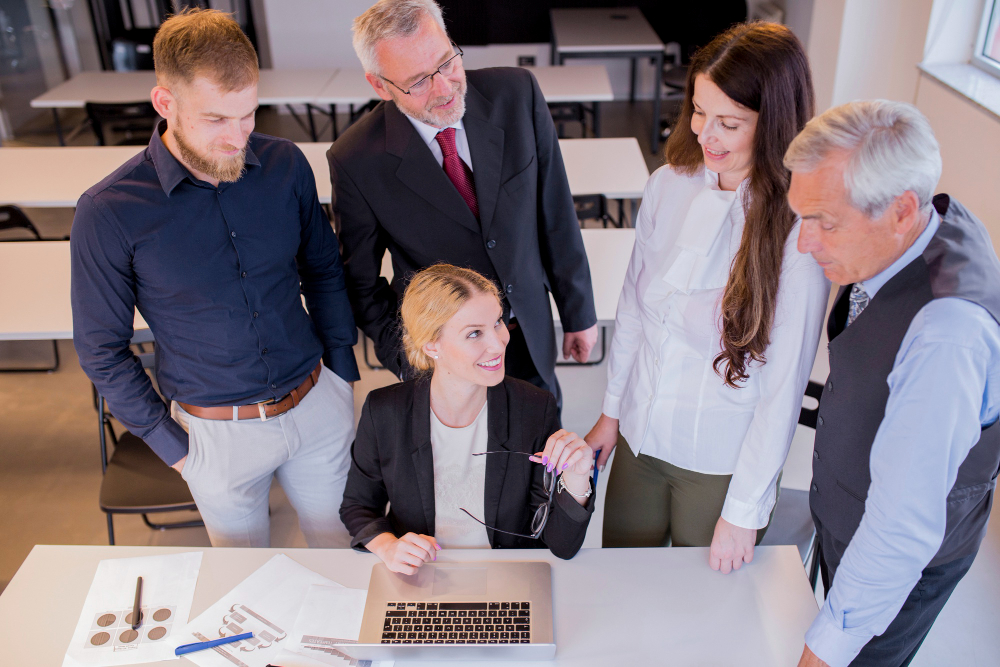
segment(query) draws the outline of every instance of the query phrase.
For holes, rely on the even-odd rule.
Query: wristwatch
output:
[[[564,490],[575,498],[580,499],[590,498],[593,491],[588,480],[588,487],[585,493],[581,494],[576,494],[565,485],[563,476],[561,474],[558,479],[557,492],[561,493]]]

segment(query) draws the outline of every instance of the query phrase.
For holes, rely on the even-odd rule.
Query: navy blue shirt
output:
[[[147,148],[88,191],[78,201],[71,237],[74,342],[84,371],[107,400],[115,417],[171,466],[187,454],[189,437],[174,420],[128,345],[133,335],[134,308],[139,310],[157,339],[156,375],[161,393],[168,399],[204,407],[241,405],[285,396],[313,370],[320,359],[347,382],[360,378],[352,349],[358,335],[348,301],[337,239],[318,201],[314,176],[302,152],[290,141],[254,133],[249,137],[244,175],[236,182],[215,186],[195,178],[161,143],[166,121],[161,121]],[[303,308],[300,289],[309,311]]]

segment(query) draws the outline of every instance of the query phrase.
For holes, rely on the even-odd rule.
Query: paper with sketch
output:
[[[315,585],[310,587],[293,628],[291,641],[285,650],[296,657],[303,656],[313,661],[338,667],[392,667],[393,661],[356,661],[333,648],[333,644],[358,641],[360,633],[367,595],[367,590]],[[286,654],[278,657],[278,664],[288,667],[296,663],[294,658]]]
[[[310,586],[316,584],[335,587],[340,585],[299,564],[287,556],[280,554],[275,556],[186,626],[173,646],[185,643],[203,641],[249,632],[255,633],[253,638],[185,655],[187,659],[203,667],[267,667],[290,641],[292,629]]]
[[[169,555],[101,560],[63,662],[63,667],[73,667],[91,665],[113,666],[175,659],[173,637],[179,634],[189,617],[202,557],[202,551]],[[136,582],[140,575],[143,579],[139,628],[131,628]]]

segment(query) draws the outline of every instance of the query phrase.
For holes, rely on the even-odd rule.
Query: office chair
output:
[[[115,145],[144,145],[148,143],[154,127],[159,117],[151,102],[123,103],[102,103],[86,102],[85,109],[92,129],[97,139],[97,145],[108,145],[109,132],[125,133],[125,137]]]
[[[809,491],[782,488],[768,530],[760,545],[776,545],[793,544],[797,546],[808,574],[810,585],[815,591],[819,572],[820,547],[809,506]],[[819,403],[823,389],[823,385],[809,380],[804,397],[816,400],[816,408],[808,408],[804,406],[800,409],[799,424],[815,430],[817,422]]]
[[[582,229],[586,220],[597,220],[601,222],[604,228],[608,227],[609,223],[614,227],[622,227],[621,223],[615,221],[608,211],[608,205],[607,198],[603,195],[598,194],[594,195],[581,195],[573,196],[574,207]]]
[[[13,205],[2,205],[0,209],[0,231],[15,230],[22,230],[30,234],[32,238],[27,240],[40,241],[44,240],[38,230],[20,207]],[[60,362],[57,340],[51,340],[53,359],[52,366],[23,368],[2,368],[0,372],[35,372],[39,371],[52,372],[58,369]],[[16,289],[15,285],[3,286],[8,289]],[[0,241],[9,241],[18,240],[4,238]]]
[[[99,506],[106,513],[109,543],[115,545],[113,514],[141,514],[144,523],[152,529],[164,530],[172,528],[197,527],[205,525],[200,519],[167,523],[152,523],[148,514],[186,510],[196,511],[197,507],[186,483],[180,474],[165,464],[144,441],[127,431],[120,436],[116,436],[104,398],[93,388],[98,417],[102,470],[103,475],[99,495]],[[154,341],[149,330],[138,332],[131,342],[141,348],[138,356],[144,369],[153,366],[154,352],[146,350],[144,346]],[[107,440],[113,442],[114,448],[109,459]]]
[[[681,64],[681,48],[677,42],[669,42],[665,48],[664,68],[661,75],[662,91],[662,110],[660,119],[661,139],[666,140],[679,116],[686,88],[689,66]]]

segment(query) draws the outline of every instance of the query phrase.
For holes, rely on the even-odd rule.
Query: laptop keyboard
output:
[[[530,643],[530,602],[388,602],[385,616],[381,644],[505,644]]]

